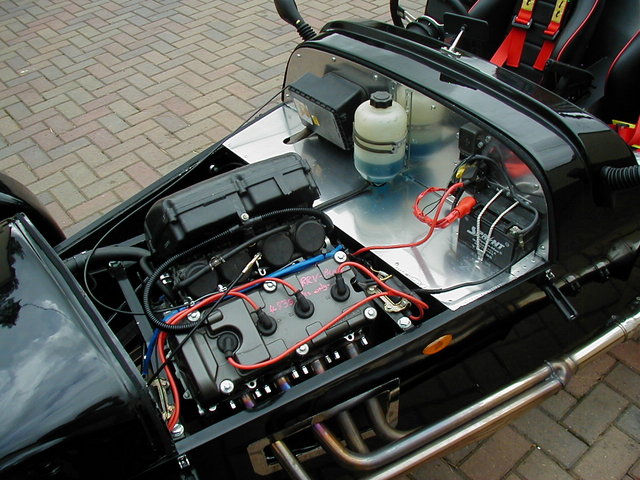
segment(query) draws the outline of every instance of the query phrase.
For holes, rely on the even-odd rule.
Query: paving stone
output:
[[[580,370],[578,372],[570,381],[566,388],[569,393],[578,398],[585,394],[595,383],[599,381],[612,369],[615,364],[615,359],[609,355],[600,355]]]
[[[421,479],[454,480],[464,480],[463,475],[458,472],[456,468],[450,465],[445,461],[441,459],[436,459],[438,460],[431,461],[421,465],[410,471],[408,475],[412,478]]]
[[[575,436],[540,410],[537,408],[528,412],[520,418],[514,421],[513,424],[521,433],[531,440],[546,453],[551,455],[556,459],[565,467],[571,467],[588,448],[587,444]]]
[[[633,440],[615,427],[611,427],[596,443],[585,455],[575,467],[574,472],[579,475],[582,480],[617,480],[623,477],[630,468],[638,459],[638,443]]]
[[[86,200],[80,191],[70,182],[66,181],[59,184],[51,188],[51,191],[60,204],[65,210],[69,210],[69,209],[85,202]]]
[[[64,170],[65,174],[70,178],[75,185],[79,187],[83,187],[97,181],[97,177],[89,167],[85,164],[76,160],[76,162],[71,166],[65,169]]]
[[[612,349],[611,354],[618,359],[628,367],[640,374],[640,342],[631,340],[618,345]]]
[[[477,480],[498,479],[507,473],[516,461],[530,449],[531,445],[528,441],[514,430],[508,427],[499,431],[490,438],[462,464],[461,469],[467,476],[473,480]]]
[[[640,408],[635,405],[630,405],[627,409],[618,419],[616,422],[616,426],[625,433],[640,442]]]
[[[521,464],[517,467],[517,471],[523,478],[541,480],[573,480],[573,478],[564,468],[559,465],[552,459],[539,450],[534,449]]]
[[[640,404],[640,375],[624,365],[618,364],[606,377],[606,382],[623,395],[635,402]]]

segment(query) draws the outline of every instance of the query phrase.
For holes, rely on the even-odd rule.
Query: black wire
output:
[[[338,204],[356,197],[370,189],[372,185],[368,182],[364,182],[362,185],[350,191],[331,199],[316,206],[315,208],[322,211],[326,210]]]
[[[418,289],[417,292],[419,293],[432,294],[436,294],[448,292],[454,290],[461,288],[472,286],[480,285],[484,283],[488,282],[492,280],[501,274],[509,270],[522,258],[514,260],[489,276],[485,278],[479,280],[466,282],[451,286],[437,289]]]
[[[220,255],[219,256],[220,261],[224,261],[253,244],[263,239],[272,235],[289,229],[289,225],[282,225],[259,234],[236,246]],[[211,266],[206,265],[188,277],[181,280],[176,284],[177,288],[183,288],[189,285],[207,273],[212,271]]]
[[[208,317],[208,315],[202,314],[199,320],[194,324],[192,329],[188,332],[178,345],[173,349],[162,364],[158,368],[147,382],[147,386],[149,386],[175,356],[183,347],[188,340],[193,336],[197,329],[201,327]],[[244,275],[244,270],[227,286],[226,291],[229,291],[233,289]],[[217,307],[224,299],[226,295],[222,295],[219,299],[215,301],[211,307],[207,306],[210,311],[214,311]]]
[[[123,223],[146,206],[147,202],[142,202],[142,203],[109,228],[102,237],[100,237],[87,256],[83,270],[83,283],[88,294],[94,302],[106,309],[118,313],[132,315],[139,315],[145,313],[143,312],[137,313],[132,311],[128,311],[117,309],[106,304],[97,299],[91,290],[88,283],[88,267],[91,259],[95,252],[103,241],[117,228]],[[172,187],[186,175],[192,171],[197,165],[193,164],[185,170],[179,173],[174,180],[170,182],[166,185],[156,194],[156,198],[161,195]]]
[[[325,227],[325,230],[328,235],[332,233],[334,227],[331,219],[326,213],[312,208],[297,207],[273,211],[252,218],[240,225],[235,225],[224,231],[189,248],[166,259],[153,273],[148,279],[143,292],[142,299],[142,304],[145,314],[153,326],[161,330],[174,333],[187,331],[193,328],[191,325],[184,324],[178,325],[172,325],[166,324],[157,318],[151,306],[150,293],[153,286],[161,274],[178,261],[214,243],[227,236],[235,233],[254,224],[259,224],[274,217],[300,215],[313,216],[321,220]]]

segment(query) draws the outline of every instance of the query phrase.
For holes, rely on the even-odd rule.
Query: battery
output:
[[[480,257],[485,250],[483,258],[501,268],[508,266],[526,255],[537,247],[537,243],[540,223],[533,211],[520,203],[506,214],[496,223],[499,216],[506,210],[514,204],[514,200],[503,194],[496,198],[483,213],[485,207],[497,191],[488,189],[473,194],[478,203],[472,212],[461,219],[458,235],[458,243],[465,245]],[[522,236],[517,233],[529,227],[535,221],[535,225]],[[493,225],[492,235],[488,235]],[[479,224],[477,218],[482,215]]]

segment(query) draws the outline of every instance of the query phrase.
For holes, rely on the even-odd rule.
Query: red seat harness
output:
[[[521,6],[518,13],[514,18],[511,29],[506,37],[491,59],[490,62],[502,67],[505,64],[512,67],[519,67],[521,59],[527,32],[531,27],[533,19],[533,11],[537,0],[522,0]],[[557,0],[550,22],[544,32],[545,40],[543,44],[533,67],[538,70],[543,71],[554,49],[557,36],[560,30],[561,25],[569,0]]]

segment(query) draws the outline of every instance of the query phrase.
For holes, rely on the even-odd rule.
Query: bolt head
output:
[[[270,280],[263,283],[263,288],[266,292],[271,293],[276,291],[277,287],[277,283],[271,280]]]
[[[407,329],[411,327],[413,325],[412,324],[411,320],[407,317],[404,316],[397,320],[397,322],[398,326],[403,329]]]
[[[364,311],[364,317],[369,320],[372,320],[376,318],[378,314],[376,309],[373,307],[366,307]]]
[[[174,438],[178,438],[183,436],[184,434],[184,427],[182,424],[178,423],[173,427],[171,433]]]
[[[302,345],[296,349],[297,354],[302,356],[308,354],[309,352],[309,346],[306,344],[304,344]]]
[[[234,389],[234,382],[228,379],[224,379],[219,385],[219,389],[221,393],[226,394],[228,395],[232,393]]]
[[[240,215],[240,219],[243,221],[247,221],[250,218],[248,213],[244,212]]]
[[[190,313],[189,313],[187,317],[188,321],[192,322],[196,322],[200,319],[201,315],[199,311],[195,311]]]
[[[340,263],[344,263],[347,259],[347,254],[343,251],[339,251],[335,253],[333,257],[336,262],[342,264]]]

